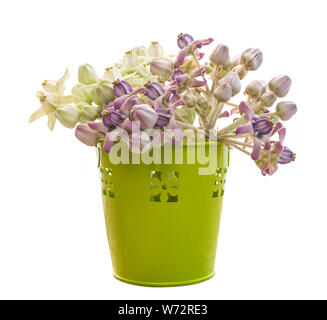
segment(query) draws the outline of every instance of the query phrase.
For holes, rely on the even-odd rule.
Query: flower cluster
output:
[[[198,135],[199,130],[203,130],[207,139],[217,138],[222,143],[239,150],[251,157],[264,175],[276,172],[278,164],[285,164],[295,160],[295,155],[284,143],[286,130],[281,121],[288,121],[297,111],[296,103],[288,101],[275,101],[279,98],[284,98],[290,90],[291,80],[288,76],[283,75],[275,77],[267,83],[262,80],[256,80],[247,85],[244,91],[245,99],[239,103],[234,103],[230,100],[241,92],[241,82],[249,72],[257,70],[262,65],[263,55],[259,49],[251,48],[244,51],[241,55],[231,58],[228,46],[220,44],[210,53],[208,62],[203,62],[204,53],[202,49],[213,42],[212,38],[196,40],[190,35],[182,33],[177,36],[177,44],[180,50],[176,57],[167,55],[157,42],[152,42],[148,49],[141,46],[126,52],[122,60],[105,70],[103,77],[99,78],[93,67],[88,64],[79,67],[78,76],[78,84],[73,87],[70,95],[64,95],[64,84],[68,77],[68,71],[57,81],[48,80],[43,83],[43,91],[36,94],[43,106],[31,116],[30,122],[42,116],[48,116],[48,126],[52,130],[57,118],[65,127],[72,128],[76,127],[75,134],[78,139],[89,146],[93,146],[102,141],[104,150],[109,153],[117,141],[125,142],[133,152],[144,152],[154,146],[159,147],[167,143],[178,145],[183,141],[185,131],[191,129]],[[232,123],[223,128],[218,128],[219,118],[232,118]],[[195,121],[199,121],[199,126],[195,126]]]

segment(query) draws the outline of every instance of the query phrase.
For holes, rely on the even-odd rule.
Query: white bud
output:
[[[97,87],[95,93],[96,97],[96,101],[100,101],[101,103],[106,104],[114,100],[115,100],[116,96],[115,97],[114,91],[112,87],[108,82],[102,81]]]
[[[85,102],[82,102],[77,105],[77,106],[80,110],[80,117],[79,121],[82,122],[86,122],[93,121],[98,118],[98,108]]]
[[[134,48],[133,51],[137,56],[144,57],[148,56],[148,51],[146,47],[144,46],[138,46]]]
[[[64,126],[68,128],[74,128],[78,121],[79,121],[80,115],[80,110],[76,106],[70,105],[66,105],[68,106],[63,106],[56,109],[56,117],[62,124]]]
[[[89,85],[97,82],[97,75],[95,70],[92,66],[88,64],[84,64],[79,67],[78,74],[78,81],[83,84]]]

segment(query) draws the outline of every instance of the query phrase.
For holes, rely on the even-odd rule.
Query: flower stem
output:
[[[230,146],[236,149],[237,149],[242,152],[250,156],[251,154],[251,153],[239,147],[238,146],[231,143],[226,143],[228,142],[224,143],[225,144],[228,146]]]
[[[243,115],[242,117],[237,120],[231,124],[222,129],[218,131],[218,136],[223,135],[224,135],[231,132],[238,127],[246,123],[247,121]]]
[[[230,102],[226,102],[225,104],[230,106],[234,106],[233,107],[237,108],[240,106],[238,105]]]
[[[241,146],[249,148],[253,148],[253,145],[245,143],[240,142],[235,140],[223,138],[224,139],[219,139],[223,142],[226,141],[224,142],[236,144]]]
[[[192,54],[193,59],[194,59],[197,66],[197,68],[201,68],[201,66],[199,62],[198,58],[195,53],[194,51]],[[205,83],[206,91],[208,92],[210,91],[209,88],[207,81],[205,76],[203,74],[203,80],[205,80],[206,84]]]

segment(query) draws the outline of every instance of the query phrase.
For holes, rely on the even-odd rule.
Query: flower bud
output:
[[[81,111],[79,121],[81,122],[85,122],[94,121],[98,116],[98,108],[89,104],[85,102],[80,102],[77,106],[80,111]]]
[[[232,89],[232,96],[234,96],[240,92],[241,88],[241,84],[240,79],[237,73],[233,72],[229,72],[221,81],[221,83],[225,83],[224,82],[230,85]]]
[[[105,105],[114,100],[115,100],[116,97],[113,89],[111,85],[108,83],[104,81],[102,81],[97,87],[95,92],[97,100],[101,102]]]
[[[131,50],[126,52],[123,58],[123,65],[127,68],[132,68],[139,64],[139,61],[135,53]]]
[[[163,79],[168,79],[170,78],[172,74],[174,69],[174,65],[173,62],[167,59],[157,59],[153,61],[150,68],[151,73],[158,76],[165,78]]]
[[[140,104],[142,105],[135,105],[132,109],[130,113],[131,120],[140,122],[140,128],[143,130],[149,129],[153,128],[156,123],[158,119],[158,115],[151,106],[144,104]]]
[[[251,48],[244,51],[241,56],[241,63],[245,65],[246,69],[249,71],[253,71],[258,69],[261,65],[263,60],[263,56],[262,52],[258,49]]]
[[[237,73],[241,81],[242,80],[243,80],[247,74],[248,72],[244,66],[242,65],[238,65],[236,66],[231,70],[236,73]]]
[[[295,161],[296,154],[287,147],[283,146],[283,150],[281,155],[278,161],[279,164],[286,164],[292,162],[290,161]]]
[[[241,64],[241,57],[240,55],[236,55],[238,56],[234,56],[231,60],[230,63],[232,68],[234,68],[239,65]]]
[[[66,105],[68,106],[63,106],[56,109],[56,117],[62,124],[64,126],[68,128],[74,128],[78,121],[79,121],[80,115],[80,110],[76,106],[70,105]]]
[[[293,102],[288,101],[284,101],[277,104],[276,111],[277,115],[279,116],[281,120],[286,121],[292,118],[292,117],[297,111],[297,107],[295,103]]]
[[[121,78],[121,74],[120,74],[119,70],[116,69],[112,67],[108,68],[106,68],[105,71],[104,75],[104,79],[110,81],[110,82],[114,82]]]
[[[149,55],[147,48],[144,46],[138,46],[134,48],[133,51],[136,55],[141,57],[145,57]]]
[[[119,97],[128,94],[132,92],[132,88],[130,84],[126,81],[115,81],[114,84],[113,89],[116,96]]]
[[[90,65],[88,64],[84,64],[79,67],[78,74],[78,81],[83,84],[89,85],[97,82],[97,77],[95,69]]]
[[[180,49],[182,49],[187,46],[191,44],[192,43],[194,39],[191,35],[182,33],[178,35],[177,44]]]
[[[186,103],[186,106],[190,108],[194,108],[197,104],[197,97],[190,92],[192,91],[188,92],[184,95],[183,99]]]
[[[271,124],[270,125],[269,117],[265,116],[261,116],[261,117],[254,118],[252,121],[252,125],[254,133],[255,136],[260,138],[261,137],[268,134],[272,131],[273,128]]]
[[[158,115],[158,119],[156,123],[156,126],[163,127],[167,126],[169,124],[171,117],[170,111],[162,108],[158,108],[156,111],[157,115]]]
[[[276,102],[277,98],[277,97],[274,92],[269,91],[265,93],[261,96],[261,101],[262,105],[269,108],[270,107]]]
[[[146,87],[145,96],[152,100],[155,100],[164,93],[163,87],[158,83],[156,82],[151,82],[153,83],[146,84],[145,87]]]
[[[228,65],[230,61],[229,49],[227,46],[220,44],[214,49],[214,50],[211,54],[209,59],[214,63],[218,65]]]
[[[228,102],[232,95],[232,88],[229,84],[225,83],[223,83],[217,87],[214,91],[214,95],[218,101],[219,102]]]
[[[102,137],[103,140],[106,136],[102,133],[97,131],[90,128],[88,124],[84,123],[83,124],[79,124],[76,128],[75,132],[75,136],[83,143],[89,146],[93,146],[97,145],[97,144]]]
[[[266,89],[266,83],[263,81],[258,80],[254,80],[247,86],[245,92],[250,96],[254,98],[258,98],[263,94]]]
[[[281,75],[273,78],[269,83],[269,89],[275,93],[278,97],[285,97],[288,93],[290,89],[292,82],[292,80],[286,75]]]
[[[157,42],[151,42],[151,44],[148,51],[149,55],[153,57],[158,57],[158,58],[163,56],[164,51],[161,45]]]

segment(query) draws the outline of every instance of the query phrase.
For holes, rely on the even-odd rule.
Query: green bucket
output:
[[[214,268],[226,173],[229,162],[229,148],[219,143],[185,144],[177,148],[170,148],[173,160],[171,164],[146,164],[141,159],[139,164],[113,164],[108,154],[103,151],[101,145],[97,147],[99,158],[98,166],[100,170],[102,195],[106,227],[115,278],[131,284],[147,286],[175,286],[195,284],[211,278],[215,272]],[[206,167],[199,158],[200,151],[208,155],[213,151],[209,158],[215,166],[210,174],[199,174],[199,169]],[[195,162],[188,165],[187,153],[195,155]],[[179,160],[175,159],[177,152],[184,158]],[[133,158],[130,152],[129,159]]]

